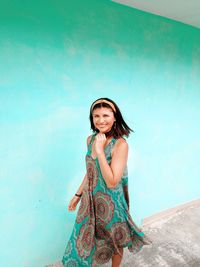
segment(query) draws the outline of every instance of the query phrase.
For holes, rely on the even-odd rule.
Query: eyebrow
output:
[[[94,113],[91,115],[98,115],[100,114]],[[106,113],[105,113],[102,115],[110,115]]]

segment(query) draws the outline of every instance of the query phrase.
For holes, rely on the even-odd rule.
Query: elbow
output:
[[[117,184],[114,180],[108,184],[107,182],[107,188],[110,189],[115,189],[117,185]]]
[[[114,176],[110,176],[112,177],[107,177],[107,179],[104,179],[106,183],[108,189],[115,189],[117,187],[119,180],[119,178]]]
[[[107,182],[107,187],[110,189],[115,189],[118,185],[121,179],[122,178],[116,177],[112,178],[109,182],[108,184]]]

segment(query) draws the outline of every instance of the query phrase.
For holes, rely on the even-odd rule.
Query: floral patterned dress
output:
[[[124,247],[128,247],[129,251],[136,254],[145,245],[150,245],[152,242],[136,225],[133,221],[129,212],[128,176],[127,169],[127,165],[119,184],[113,189],[109,189],[105,182],[100,169],[98,158],[92,158],[92,145],[96,134],[93,134],[90,142],[86,156],[87,180],[86,186],[84,187],[82,196],[76,219],[71,236],[67,244],[62,261],[64,267],[100,266],[108,262],[114,254],[120,254],[119,248]],[[111,159],[111,150],[117,140],[113,138],[104,150],[107,161],[110,165]]]

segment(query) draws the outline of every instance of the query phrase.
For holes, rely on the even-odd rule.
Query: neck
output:
[[[106,138],[113,137],[113,133],[112,128],[111,130],[105,133],[103,134],[105,134]],[[98,130],[97,135],[99,132]]]

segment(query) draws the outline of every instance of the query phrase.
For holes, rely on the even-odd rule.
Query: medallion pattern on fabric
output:
[[[134,254],[141,250],[144,245],[150,245],[152,242],[133,221],[129,211],[128,173],[127,166],[126,167],[120,181],[116,187],[112,189],[108,188],[102,174],[98,160],[98,158],[93,159],[91,155],[93,142],[96,134],[94,134],[91,139],[86,156],[87,182],[84,188],[72,233],[65,250],[62,260],[64,267],[86,267],[91,266],[93,267],[100,266],[108,262],[112,257],[116,253],[120,254],[120,247],[126,247]],[[111,151],[117,140],[113,138],[105,148],[104,151],[109,166],[112,160]]]
[[[108,242],[106,243],[102,241],[98,241],[97,243],[96,250],[94,253],[92,260],[92,266],[96,266],[104,264],[108,262],[112,257],[114,253],[113,247],[111,242]]]
[[[105,224],[109,223],[112,220],[114,213],[115,206],[111,198],[108,194],[105,194],[99,191],[99,192],[96,193],[94,197],[94,202],[96,213],[96,220],[98,221],[100,220],[102,225]]]
[[[105,229],[105,226],[101,224],[102,223],[97,221],[96,224],[96,228],[95,226],[96,230],[95,233],[96,239],[101,240],[106,240],[106,241],[110,239],[111,237],[110,231]]]
[[[83,194],[82,197],[81,202],[79,207],[77,216],[76,221],[78,223],[82,222],[88,215],[89,217],[89,199],[88,194]]]
[[[72,244],[70,240],[69,241],[65,251],[65,256],[69,255],[71,253],[72,249]]]
[[[78,236],[76,244],[77,246],[77,250],[80,257],[84,258],[89,256],[91,251],[93,247],[94,239],[94,229],[93,225],[89,224],[83,224],[80,230],[80,232]]]
[[[127,244],[131,239],[130,232],[130,231],[126,223],[127,222],[117,222],[112,225],[112,230],[115,244],[117,244],[120,248],[123,245]]]
[[[93,191],[96,186],[97,186],[98,180],[98,170],[96,168],[95,164],[95,160],[90,156],[86,156],[87,166],[87,173],[88,181],[89,191]]]
[[[74,260],[69,260],[66,262],[66,266],[69,267],[79,267],[78,263]]]

